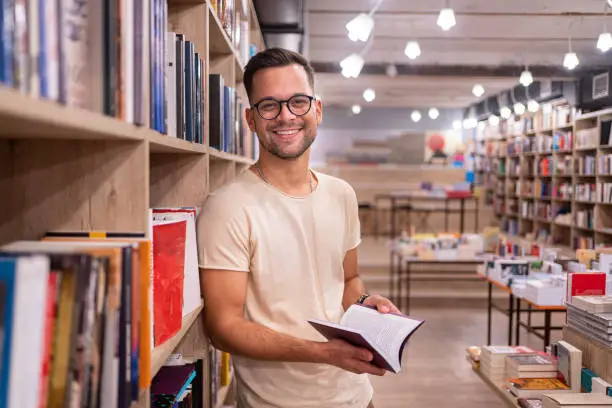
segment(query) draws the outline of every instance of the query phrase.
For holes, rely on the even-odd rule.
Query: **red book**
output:
[[[567,303],[572,303],[571,300],[573,296],[602,296],[606,294],[606,273],[602,272],[588,272],[586,273],[569,273],[567,283]]]
[[[153,317],[154,345],[158,347],[178,332],[182,325],[182,309],[186,230],[187,221],[182,220],[165,222],[153,225]]]

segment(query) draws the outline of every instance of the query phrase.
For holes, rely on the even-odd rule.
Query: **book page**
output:
[[[343,325],[362,331],[369,341],[375,345],[392,365],[399,368],[400,362],[400,355],[402,344],[408,335],[409,335],[422,324],[422,321],[392,314],[382,314],[375,310],[368,307],[364,307],[355,305],[350,307],[342,318],[341,323]]]

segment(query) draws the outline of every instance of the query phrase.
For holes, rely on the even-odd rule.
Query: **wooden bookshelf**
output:
[[[516,238],[536,243],[537,231],[541,228],[547,230],[550,236],[555,238],[556,242],[543,242],[550,246],[560,248],[566,253],[574,253],[576,239],[585,238],[591,239],[593,245],[612,244],[612,236],[604,229],[612,227],[612,204],[593,200],[577,199],[576,188],[579,184],[587,184],[612,183],[612,176],[608,174],[598,174],[598,162],[601,156],[612,154],[611,145],[598,145],[603,122],[612,121],[612,108],[577,116],[572,121],[543,129],[529,130],[522,132],[510,132],[510,136],[489,133],[484,139],[486,143],[499,147],[488,158],[503,163],[505,171],[502,175],[498,170],[495,190],[495,199],[499,205],[504,204],[504,211],[498,215],[501,229],[508,234],[506,227],[514,219],[518,219]],[[519,162],[521,171],[518,180],[521,188],[527,183],[549,183],[551,193],[562,185],[572,185],[571,198],[540,197],[533,193],[527,194],[520,190],[518,200],[509,188],[518,181],[516,175],[512,175],[510,169],[512,162]],[[537,149],[537,137],[550,137],[559,132],[573,132],[573,145],[559,150]],[[567,173],[558,174],[554,163],[550,174],[543,175],[534,171],[541,159],[546,158],[552,161],[564,161],[568,156],[571,167]],[[521,209],[525,202],[533,202],[532,206],[550,204],[553,219],[543,219],[534,210],[533,215],[524,215]],[[593,227],[578,226],[575,221],[576,211],[592,210]],[[507,143],[511,143],[515,138],[522,143],[526,138],[531,138],[532,151],[507,151]],[[558,221],[554,218],[558,208],[571,208],[571,224]],[[595,171],[586,174],[579,167],[579,159],[594,158]],[[596,144],[587,139],[580,142],[578,133],[589,129],[597,134]],[[509,209],[510,200],[518,201],[518,215]],[[525,170],[530,162],[533,174],[527,174]],[[521,119],[528,117],[535,114],[526,114]]]
[[[93,111],[66,106],[57,102],[40,99],[0,84],[0,189],[3,193],[0,202],[0,245],[17,240],[38,240],[48,231],[121,231],[148,232],[148,208],[164,206],[202,206],[210,193],[227,184],[254,162],[254,158],[219,151],[209,146],[208,128],[209,120],[208,74],[221,74],[227,86],[234,88],[243,102],[247,102],[243,84],[244,60],[225,31],[211,4],[204,0],[168,0],[168,30],[184,34],[204,60],[203,115],[203,143],[196,143],[162,134],[145,125],[137,125]],[[160,347],[154,349],[151,357],[153,377],[186,337],[199,339],[198,350],[207,350],[210,346],[201,319],[202,305],[185,318],[180,331]],[[261,51],[265,46],[252,1],[248,1],[248,11],[242,18],[249,20],[249,43]],[[140,399],[133,407],[150,407],[149,390],[141,390]],[[202,351],[199,356],[208,368],[208,354]],[[210,376],[206,376],[205,395],[210,392]],[[237,1],[236,12],[242,12],[241,4]],[[219,390],[223,396],[229,388]]]
[[[153,378],[170,356],[194,324],[196,319],[200,318],[203,307],[201,304],[198,308],[183,318],[182,326],[178,333],[175,334],[172,338],[168,340],[159,347],[155,348],[152,353],[151,366],[151,374]]]

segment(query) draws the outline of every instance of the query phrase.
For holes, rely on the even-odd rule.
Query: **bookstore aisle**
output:
[[[486,285],[481,281],[474,284],[470,290],[452,282],[443,285],[451,288],[444,289],[437,285],[435,294],[424,282],[415,287],[412,294],[414,304],[409,314],[427,322],[413,337],[404,351],[402,371],[396,375],[389,373],[383,377],[371,377],[375,392],[375,408],[409,408],[445,407],[452,400],[452,408],[501,408],[507,405],[499,393],[486,386],[465,358],[466,345],[482,344],[486,342],[487,324]],[[360,261],[364,270],[364,280],[370,286],[383,293],[389,282],[380,278],[381,273],[388,270],[390,260],[384,256],[388,243],[386,239],[365,237],[360,246]],[[493,315],[492,344],[507,344],[508,320],[501,315]],[[521,328],[521,344],[541,350],[543,340]],[[533,316],[533,325],[543,325],[542,316]],[[553,316],[553,325],[563,324],[563,316]],[[560,338],[560,332],[553,332],[551,338],[554,342]],[[378,284],[382,279],[383,285]]]

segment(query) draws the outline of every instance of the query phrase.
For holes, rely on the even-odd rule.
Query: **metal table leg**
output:
[[[509,296],[509,300],[508,321],[508,346],[512,346],[512,337],[513,339],[512,332],[513,325],[514,309],[514,297],[512,293],[510,293]]]
[[[520,318],[521,312],[521,299],[518,297],[516,297],[516,320],[515,335],[516,345],[520,345],[520,334],[521,322]]]
[[[545,310],[544,323],[544,349],[543,347],[544,351],[549,344],[550,344],[551,322],[551,311],[549,310]]]
[[[397,300],[395,292],[395,287],[396,271],[395,262],[396,254],[393,248],[390,252],[390,258],[389,281],[389,297],[392,302],[396,303],[398,301]]]
[[[487,345],[491,345],[491,339],[492,311],[492,284],[489,280],[488,283],[488,287],[487,320]]]
[[[411,263],[407,262],[405,266],[406,270],[406,312],[404,313],[409,314],[410,312],[410,304],[411,282]]]
[[[460,233],[464,234],[464,225],[465,207],[465,200],[466,199],[462,198],[460,200]]]

